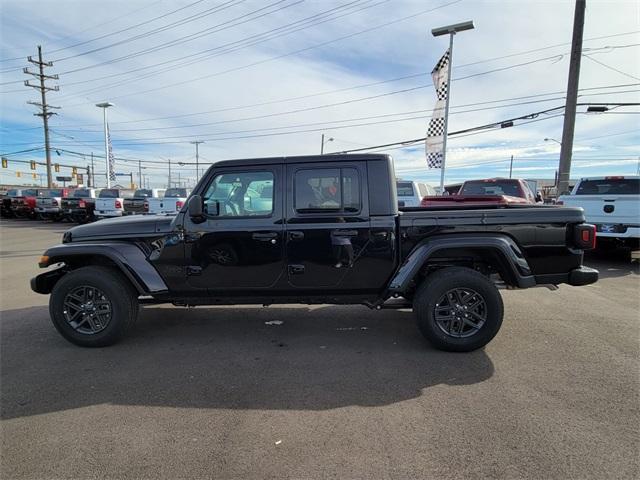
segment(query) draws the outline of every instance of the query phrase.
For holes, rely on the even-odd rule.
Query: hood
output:
[[[64,237],[66,242],[74,241],[118,239],[141,237],[145,237],[162,235],[171,231],[176,216],[127,216],[109,219],[105,219],[89,224],[77,226],[66,232]]]

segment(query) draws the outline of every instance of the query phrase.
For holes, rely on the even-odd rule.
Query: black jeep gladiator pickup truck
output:
[[[140,303],[171,303],[181,306],[209,305],[298,303],[363,304],[373,309],[413,307],[421,333],[437,348],[453,351],[470,351],[484,346],[498,333],[503,317],[503,303],[497,287],[520,288],[557,284],[586,285],[597,281],[598,271],[582,266],[583,251],[595,245],[595,227],[585,224],[582,209],[549,206],[441,207],[398,210],[393,162],[388,155],[366,154],[273,158],[221,161],[209,168],[180,212],[176,216],[116,218],[73,228],[63,234],[62,244],[48,249],[39,262],[40,267],[58,266],[30,280],[33,291],[50,295],[50,316],[56,328],[66,339],[81,346],[106,346],[119,341],[135,321]]]

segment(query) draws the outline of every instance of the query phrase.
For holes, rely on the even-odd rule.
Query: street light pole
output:
[[[455,33],[467,30],[474,29],[473,21],[469,21],[432,29],[431,32],[434,37],[449,34],[449,66],[447,74],[447,93],[445,103],[445,107],[443,131],[443,145],[441,170],[440,189],[441,195],[444,195],[444,183],[445,175],[446,155],[448,128],[448,123],[449,109],[451,94],[451,75],[453,63],[453,41]]]
[[[325,134],[323,133],[321,137],[321,155],[324,155],[324,146],[326,143],[334,141],[334,138],[332,137],[328,138],[325,142]]]
[[[104,135],[105,162],[106,170],[106,187],[109,188],[111,187],[110,171],[109,160],[108,135],[107,118],[107,108],[114,106],[114,104],[107,102],[103,102],[96,104],[96,106],[103,109]]]

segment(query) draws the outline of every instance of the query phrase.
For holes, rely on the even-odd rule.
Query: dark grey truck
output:
[[[178,306],[248,304],[362,304],[372,309],[413,308],[421,334],[436,348],[453,351],[469,351],[482,347],[497,334],[503,319],[503,304],[498,287],[523,288],[563,284],[586,285],[597,281],[598,271],[582,266],[583,251],[594,247],[595,227],[585,224],[582,209],[550,206],[433,207],[398,210],[393,162],[388,155],[364,154],[230,160],[216,163],[205,174],[178,215],[170,217],[125,217],[75,227],[64,233],[62,244],[49,248],[39,261],[42,268],[53,267],[31,280],[32,290],[50,295],[50,314],[54,325],[67,340],[82,346],[107,346],[121,339],[134,323],[140,303],[171,303]]]

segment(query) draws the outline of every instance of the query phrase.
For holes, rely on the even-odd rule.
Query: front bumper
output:
[[[41,294],[50,294],[55,284],[67,271],[64,266],[60,267],[40,274],[30,280],[31,289],[35,292]]]

